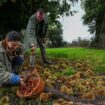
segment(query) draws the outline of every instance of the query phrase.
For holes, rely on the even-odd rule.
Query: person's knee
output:
[[[18,66],[22,65],[24,60],[23,57],[19,56],[17,56],[13,58],[12,63],[14,65],[18,65]]]

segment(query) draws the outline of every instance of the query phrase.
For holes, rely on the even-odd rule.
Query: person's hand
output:
[[[42,39],[44,44],[45,43],[48,41],[48,38],[44,38]]]
[[[35,51],[36,48],[34,44],[31,44],[30,46],[30,50],[33,51]]]
[[[20,83],[23,87],[27,87],[26,86],[25,82],[26,78],[22,76],[20,76]]]
[[[33,44],[30,44],[30,48],[33,47],[35,47],[35,44],[31,43]]]
[[[20,55],[24,54],[23,53],[23,51],[21,47],[17,47],[14,52],[14,54],[15,56]]]
[[[24,60],[24,55],[22,54],[18,55]]]

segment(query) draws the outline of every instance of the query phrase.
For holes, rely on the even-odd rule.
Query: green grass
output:
[[[90,63],[91,63],[95,70],[96,71],[101,72],[105,72],[105,50],[94,49],[82,48],[48,48],[47,50],[46,48],[47,54],[47,56],[51,57],[66,58],[73,60],[79,60],[77,59],[81,60],[84,59],[88,61]],[[39,53],[39,48],[38,51]]]
[[[62,75],[69,76],[74,74],[75,72],[76,71],[72,68],[70,67],[65,70],[64,71],[62,74]]]

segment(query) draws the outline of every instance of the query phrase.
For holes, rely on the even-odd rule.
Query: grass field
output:
[[[90,63],[91,63],[94,68],[95,71],[101,72],[105,72],[105,50],[94,49],[84,48],[49,48],[45,50],[47,50],[47,54],[50,58],[51,57],[66,58],[72,60],[80,60],[84,59],[88,61]],[[39,50],[38,51],[39,53]]]
[[[101,103],[104,102],[105,96],[104,98],[105,83],[104,79],[105,80],[104,76],[96,75],[95,74],[91,68],[91,66],[92,65],[95,71],[105,73],[105,55],[104,50],[93,49],[83,48],[48,48],[47,51],[47,56],[52,59],[55,63],[51,65],[46,65],[42,66],[41,60],[39,56],[40,55],[40,51],[38,48],[36,52],[38,60],[37,58],[36,61],[36,69],[34,70],[37,70],[41,77],[47,85],[48,86],[52,88],[57,89],[60,93],[61,91],[61,87],[63,90],[66,85],[66,90],[70,88],[70,90],[66,91],[65,95],[66,94],[69,92],[68,96],[72,96],[72,98],[71,99],[74,104],[72,105],[79,105],[74,103],[76,103],[80,102],[85,102],[84,99],[83,97],[83,101],[80,97],[84,95],[85,93],[86,97],[89,92],[89,96],[92,95],[91,99],[95,102]],[[49,105],[71,105],[67,103],[71,102],[70,101],[65,99],[62,101],[61,102],[62,104],[54,104],[55,103],[58,101],[59,103],[59,97],[56,98],[52,97],[47,99],[47,102],[45,99],[47,98],[43,94],[34,99],[35,98],[30,99],[18,98],[16,94],[17,88],[19,87],[15,86],[11,87],[8,86],[8,89],[7,87],[3,88],[0,88],[0,105],[4,105],[4,101],[6,103],[5,105]],[[26,61],[24,65],[24,67],[28,68],[29,59],[28,61],[29,55],[29,49],[26,54],[27,54]],[[100,96],[103,94],[103,99],[99,98],[100,100],[95,96]],[[84,98],[88,101],[85,101],[88,103],[89,99],[88,98]],[[82,64],[82,65],[78,67],[77,64]],[[53,95],[57,92],[56,91],[54,92],[53,90]],[[98,105],[105,105],[103,104],[97,104]],[[63,104],[63,101],[65,103],[67,104]],[[93,86],[94,86],[94,88],[90,87]],[[100,95],[100,91],[102,94]],[[81,103],[81,105],[85,105],[83,104]],[[96,105],[96,104],[92,104],[92,105]],[[61,58],[61,59],[59,59],[57,58]],[[66,58],[64,59],[62,59],[62,58]],[[29,73],[27,72],[26,72],[27,74]],[[45,94],[48,95],[48,94],[49,93]],[[76,97],[77,101],[75,99]],[[89,63],[91,64],[90,66]],[[30,73],[30,68],[29,71]],[[90,103],[92,102],[91,100]],[[90,104],[85,104],[88,105]],[[100,90],[101,88],[101,92]],[[98,93],[99,91],[99,95]]]

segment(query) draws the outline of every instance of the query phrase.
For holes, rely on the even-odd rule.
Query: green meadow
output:
[[[76,60],[82,60],[80,61],[84,60],[88,61],[93,67],[95,71],[100,72],[105,72],[105,50],[96,49],[82,48],[50,48],[46,49],[47,51],[47,55],[50,57],[65,58],[75,61]],[[39,48],[37,52],[38,54],[39,52]]]

